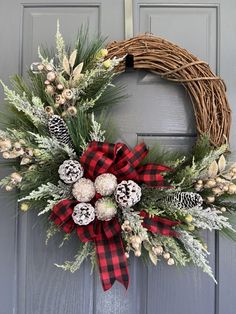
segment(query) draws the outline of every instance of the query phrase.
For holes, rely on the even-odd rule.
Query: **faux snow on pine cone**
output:
[[[49,119],[48,124],[49,131],[51,135],[51,136],[56,138],[60,143],[67,144],[71,145],[71,140],[67,126],[63,119],[59,116],[58,115],[54,115]]]
[[[167,197],[166,196],[165,202],[167,205],[172,206],[177,209],[190,209],[195,207],[199,207],[202,205],[203,201],[203,200],[200,194],[192,192],[178,192],[174,194]]]
[[[105,221],[109,221],[110,220],[116,215],[117,211],[117,205],[112,199],[108,197],[106,197],[99,199],[95,204],[95,212],[97,219]]]
[[[92,200],[96,193],[94,184],[90,179],[82,178],[74,184],[72,191],[73,196],[80,202],[89,202]]]
[[[120,183],[117,186],[115,193],[114,193],[116,201],[119,205],[120,206],[124,208],[126,207],[130,207],[129,208],[133,206],[140,201],[142,193],[141,194],[141,189],[134,181],[130,180],[126,181],[125,180]]]
[[[93,206],[91,204],[87,203],[78,203],[74,208],[74,210],[72,214],[72,218],[75,223],[75,224],[82,225],[87,225],[92,222],[95,218],[95,210]]]
[[[81,178],[83,177],[84,172],[83,168],[79,162],[75,160],[65,160],[62,165],[60,165],[58,172],[61,180],[68,184],[72,184],[76,182]]]
[[[117,180],[116,176],[110,173],[105,173],[98,176],[95,181],[95,188],[97,192],[103,196],[109,196],[113,194],[117,186]]]

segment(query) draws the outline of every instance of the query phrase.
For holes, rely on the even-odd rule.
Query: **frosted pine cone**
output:
[[[141,197],[141,189],[134,181],[130,180],[126,181],[123,181],[117,185],[117,187],[115,193],[115,198],[118,204],[122,207],[129,207],[129,208],[133,206],[140,201]]]
[[[95,205],[95,212],[98,220],[108,221],[110,220],[116,215],[117,211],[117,206],[115,202],[110,198],[107,197],[106,199],[105,197],[98,200]]]
[[[201,206],[203,202],[203,200],[200,194],[192,192],[180,192],[176,193],[167,197],[166,196],[165,202],[167,205],[172,206],[177,209],[188,209]]]
[[[71,145],[72,144],[68,129],[66,124],[63,119],[59,116],[58,115],[54,115],[49,119],[48,126],[49,130],[52,137],[55,137],[60,143],[67,144]]]
[[[82,179],[84,171],[83,168],[79,162],[75,160],[65,160],[62,165],[60,165],[58,172],[61,180],[68,184],[71,184],[77,182],[81,177]]]
[[[90,179],[82,178],[79,181],[74,184],[72,192],[73,196],[80,202],[88,202],[92,200],[96,193],[95,189],[94,184]]]
[[[114,193],[115,190],[117,186],[117,181],[116,176],[110,173],[105,173],[98,176],[95,181],[95,187],[97,192],[103,196],[108,196]]]
[[[75,206],[74,209],[72,216],[73,221],[77,224],[80,225],[87,225],[95,219],[95,210],[93,206],[91,204],[87,203],[80,203]]]

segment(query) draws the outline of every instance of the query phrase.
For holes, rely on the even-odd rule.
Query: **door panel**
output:
[[[83,265],[77,273],[73,274],[59,270],[52,264],[72,259],[77,247],[76,239],[59,249],[60,237],[53,239],[46,248],[44,243],[46,226],[43,217],[41,221],[34,212],[18,216],[16,204],[9,194],[0,193],[0,204],[2,212],[0,223],[0,248],[1,252],[0,269],[1,294],[0,298],[1,314],[15,313],[20,314],[86,314],[107,314],[111,313],[134,314],[200,314],[231,314],[235,312],[236,245],[213,234],[204,233],[203,237],[207,240],[209,249],[211,253],[210,262],[220,283],[217,287],[208,277],[196,268],[179,269],[159,263],[158,267],[146,266],[137,258],[130,259],[130,289],[126,292],[122,286],[116,283],[110,291],[103,293],[98,274],[90,275],[90,267],[89,263]],[[124,38],[124,0],[78,1],[67,3],[61,0],[39,1],[2,0],[0,4],[0,29],[1,43],[0,76],[8,84],[8,78],[13,72],[25,73],[25,68],[37,59],[37,48],[39,44],[47,44],[50,48],[55,36],[57,18],[60,18],[61,30],[67,42],[73,41],[77,30],[81,25],[89,22],[89,34],[93,36],[101,32],[104,36],[109,35],[110,40],[119,40]],[[224,78],[228,87],[228,94],[232,109],[235,101],[236,69],[232,64],[236,54],[236,47],[233,35],[236,28],[236,2],[232,0],[219,0],[214,5],[209,1],[180,1],[134,0],[133,4],[134,18],[134,34],[149,32],[177,43],[209,63],[212,68]],[[128,100],[111,109],[111,113],[118,130],[120,139],[132,145],[144,140],[151,147],[157,141],[164,148],[187,151],[196,138],[195,122],[192,105],[184,86],[164,81],[155,75],[143,71],[135,72],[130,70],[121,76],[120,81],[127,84]],[[235,130],[235,126],[231,133],[232,150],[235,150]]]

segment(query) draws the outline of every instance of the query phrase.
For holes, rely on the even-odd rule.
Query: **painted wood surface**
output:
[[[235,290],[236,270],[236,245],[230,241],[208,233],[203,234],[211,251],[210,262],[216,273],[219,282],[218,287],[202,272],[192,267],[179,269],[159,263],[158,267],[146,267],[140,260],[131,258],[130,263],[131,284],[128,293],[118,284],[104,294],[97,274],[90,275],[90,264],[83,265],[77,273],[71,274],[57,269],[53,264],[63,262],[65,258],[72,259],[76,249],[76,239],[59,249],[60,238],[55,238],[45,247],[45,224],[34,212],[19,216],[14,196],[0,192],[1,217],[0,222],[0,306],[0,314],[107,314],[111,313],[119,314],[234,314],[236,306]],[[42,43],[50,46],[54,38],[57,18],[61,20],[61,29],[67,41],[72,41],[79,26],[88,21],[91,37],[100,32],[113,40],[124,39],[124,0],[102,0],[65,2],[61,0],[40,1],[0,0],[0,37],[1,41],[0,60],[0,76],[7,84],[9,75],[16,72],[24,73],[26,66],[37,59],[37,46]],[[150,32],[175,42],[191,51],[196,55],[208,62],[215,71],[223,77],[228,87],[228,97],[234,111],[236,96],[236,68],[234,64],[236,52],[235,36],[236,22],[235,18],[236,2],[232,0],[219,0],[215,3],[208,1],[172,1],[134,0],[133,4],[134,22],[134,34]],[[194,141],[196,134],[193,110],[187,93],[183,86],[166,82],[154,75],[141,71],[136,73],[129,71],[121,76],[120,80],[127,84],[129,99],[111,110],[114,120],[120,133],[119,137],[131,145],[144,140],[150,145],[157,141],[165,148],[188,150]],[[231,134],[232,151],[235,151],[236,143],[235,115],[233,113],[233,128]],[[10,171],[1,169],[1,177]]]

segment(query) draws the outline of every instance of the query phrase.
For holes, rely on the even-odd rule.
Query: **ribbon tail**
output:
[[[100,277],[104,292],[110,289],[116,280],[120,282],[127,290],[129,285],[129,276],[127,258],[126,258],[122,241],[120,234],[117,234],[110,238],[107,238],[103,231],[101,236],[96,238],[95,242],[100,274]]]
[[[53,207],[51,214],[49,218],[51,220],[62,229],[67,233],[71,233],[74,229],[75,228],[75,224],[71,216],[73,212],[73,210],[74,206],[79,202],[72,200],[62,200]]]
[[[141,211],[140,214],[143,218],[143,222],[142,224],[145,228],[154,233],[160,234],[166,236],[177,237],[179,236],[178,232],[171,228],[179,224],[179,222],[177,221],[173,221],[166,218],[162,218],[157,216],[155,216],[151,218],[145,211]]]
[[[171,171],[171,169],[170,168],[165,166],[152,163],[148,163],[148,164],[141,166],[137,168],[138,176],[137,182],[143,183],[150,186],[161,188],[170,188],[170,186],[166,186],[164,180],[162,173],[165,172]]]

